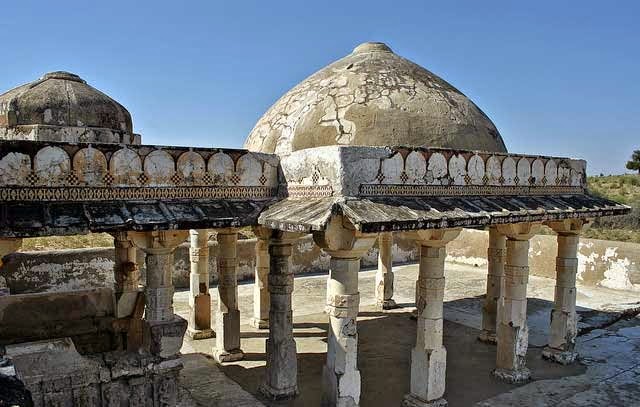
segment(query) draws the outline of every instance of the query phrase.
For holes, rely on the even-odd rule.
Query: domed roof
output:
[[[245,142],[245,149],[283,155],[302,149],[329,145],[420,146],[500,152],[506,152],[506,147],[495,125],[476,105],[457,89],[436,75],[408,60],[397,55],[385,44],[372,42],[359,45],[352,53],[313,74],[280,98],[257,123]]]
[[[82,127],[108,129],[120,132],[133,133],[132,121],[131,116],[125,108],[113,99],[89,85],[77,75],[68,72],[59,71],[47,73],[36,81],[20,86],[0,95],[0,127],[39,125],[69,127]]]

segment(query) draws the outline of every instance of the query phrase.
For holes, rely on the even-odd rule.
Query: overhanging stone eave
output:
[[[263,199],[244,199],[145,201],[66,202],[47,203],[41,202],[0,202],[0,237],[11,238],[18,238],[73,235],[104,232],[111,233],[121,231],[136,231],[206,229],[253,226],[258,224],[258,216],[266,207],[277,201],[274,197]]]
[[[331,215],[342,215],[352,223],[356,229],[364,233],[375,233],[387,231],[400,231],[424,229],[465,228],[480,228],[496,224],[555,221],[565,219],[589,219],[598,217],[623,215],[631,211],[630,207],[586,194],[576,195],[535,195],[524,197],[485,196],[399,197],[320,197],[303,199],[287,198],[273,205],[261,214],[258,222],[262,225],[275,229],[307,233],[324,229]],[[446,205],[446,201],[454,198],[457,206],[467,205],[466,210],[453,206],[439,210],[434,208],[434,204]],[[505,209],[489,211],[478,207],[478,201],[495,207],[511,205],[511,209]],[[549,205],[549,208],[538,207],[534,209],[533,204]],[[564,208],[556,207],[564,203]],[[514,211],[515,204],[520,206]]]

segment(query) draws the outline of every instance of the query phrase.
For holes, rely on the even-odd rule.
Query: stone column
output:
[[[379,250],[378,263],[378,267],[375,279],[375,291],[377,307],[383,310],[393,309],[398,307],[393,299],[393,288],[394,277],[392,268],[393,258],[393,236],[392,232],[385,232],[379,234],[378,242]]]
[[[360,234],[341,216],[333,216],[324,232],[314,232],[314,241],[331,256],[329,276],[327,287],[327,302],[326,311],[329,316],[329,328],[327,342],[327,360],[323,370],[323,389],[322,406],[358,406],[360,398],[360,373],[357,367],[357,347],[358,339],[356,322],[359,307],[358,274],[360,267],[360,259],[373,245],[377,236]]]
[[[554,301],[554,306],[551,312],[551,320],[549,344],[543,351],[542,356],[561,364],[569,364],[575,361],[578,354],[575,350],[575,341],[577,334],[576,296],[576,277],[578,265],[577,253],[580,234],[585,221],[574,219],[547,223],[557,234],[558,250],[556,260],[556,281]]]
[[[425,230],[414,232],[410,235],[420,244],[420,256],[419,275],[416,292],[417,322],[416,344],[411,353],[411,368],[410,393],[405,396],[402,405],[408,407],[445,406],[447,402],[442,398],[445,390],[446,358],[446,350],[443,344],[443,305],[445,284],[444,269],[446,254],[445,245],[460,234],[460,229],[442,229],[440,230]]]
[[[117,232],[113,234],[115,252],[114,261],[114,288],[116,299],[116,318],[124,318],[129,316],[133,313],[139,293],[139,279],[140,275],[136,259],[136,248],[133,243],[128,237],[126,232]]]
[[[218,248],[217,264],[218,274],[218,302],[216,312],[216,347],[214,351],[214,356],[219,363],[241,360],[244,355],[240,347],[240,313],[238,307],[237,264],[237,229],[220,229],[217,234]]]
[[[478,337],[479,341],[496,344],[497,309],[502,290],[504,278],[504,263],[506,255],[506,237],[500,233],[495,226],[489,227],[489,246],[487,251],[488,267],[486,296],[484,301],[482,313],[482,330]]]
[[[2,258],[7,255],[18,250],[22,244],[22,238],[0,238],[0,270],[3,264]],[[0,296],[9,295],[10,291],[4,277],[0,276]]]
[[[528,260],[529,240],[538,230],[538,224],[522,223],[518,224],[498,225],[498,231],[507,236],[506,248],[507,252],[504,270],[504,288],[498,304],[497,339],[497,365],[493,375],[510,383],[518,383],[526,381],[530,378],[530,372],[526,365],[526,354],[528,346],[527,307],[527,287],[529,271]]]
[[[113,232],[114,242],[114,288],[116,303],[116,316],[117,320],[114,324],[114,331],[120,335],[122,349],[133,351],[139,350],[143,343],[143,317],[145,300],[140,287],[140,274],[137,262],[137,252],[136,247],[125,232]]]
[[[173,252],[178,245],[185,241],[188,236],[188,231],[154,231],[150,232],[129,232],[129,236],[135,244],[146,253],[146,274],[147,278],[145,294],[146,305],[144,319],[143,346],[148,352],[165,358],[177,355],[182,345],[183,337],[187,327],[187,321],[174,314],[173,303],[173,295],[174,291],[172,279],[173,265]]]
[[[257,238],[255,253],[256,257],[253,300],[253,316],[250,321],[250,324],[257,329],[265,329],[269,327],[270,304],[269,286],[268,282],[269,270],[269,237],[272,230],[259,226],[254,228],[254,233]]]
[[[211,328],[211,298],[209,292],[209,233],[207,229],[190,230],[190,261],[191,265],[190,278],[190,290],[189,303],[190,309],[187,333],[193,340],[204,339],[213,337],[213,331]]]
[[[294,278],[290,260],[292,251],[292,245],[300,235],[277,231],[273,231],[272,238],[268,244],[270,263],[268,278],[268,284],[271,304],[268,321],[269,325],[269,336],[266,342],[266,374],[265,381],[260,388],[261,393],[271,400],[279,400],[295,397],[297,393],[297,356],[296,343],[293,336],[292,303],[291,297],[294,285]]]

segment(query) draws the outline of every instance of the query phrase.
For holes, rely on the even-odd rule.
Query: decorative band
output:
[[[584,194],[584,188],[577,186],[506,186],[476,185],[450,185],[446,186],[438,185],[375,184],[361,184],[359,193],[363,196],[377,196],[381,195],[402,196],[488,196],[547,195],[570,194]]]
[[[205,187],[192,186],[194,187],[16,187],[0,188],[0,201],[78,201],[145,200],[184,199],[233,199],[268,198],[277,196],[277,189],[272,187],[256,186],[227,186]]]
[[[334,191],[331,185],[311,185],[307,186],[301,185],[290,185],[286,187],[286,195],[291,198],[307,198],[328,197],[332,196]]]

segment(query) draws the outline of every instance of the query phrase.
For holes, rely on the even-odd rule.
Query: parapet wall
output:
[[[5,277],[12,294],[20,294],[110,287],[113,283],[113,249],[107,248],[86,249],[15,253],[5,257],[0,275]],[[579,262],[578,279],[583,284],[621,290],[640,291],[640,244],[589,239],[581,239],[579,250]],[[482,267],[486,266],[486,254],[488,243],[488,233],[483,231],[464,230],[459,237],[448,246],[448,261]],[[557,247],[555,236],[539,235],[531,240],[531,271],[534,276],[555,278],[555,259]],[[328,271],[329,260],[313,242],[311,236],[299,240],[293,255],[292,261],[295,274],[324,272]],[[238,280],[252,280],[255,263],[255,239],[238,241]],[[188,243],[177,248],[174,258],[174,283],[177,288],[188,288],[190,267]],[[417,250],[412,242],[396,233],[394,241],[394,260],[396,264],[417,261]],[[210,246],[210,256],[211,284],[217,284],[216,260],[217,242],[211,241]],[[375,267],[377,263],[377,248],[374,247],[363,259],[362,267]],[[138,251],[139,266],[144,269],[143,253]]]

